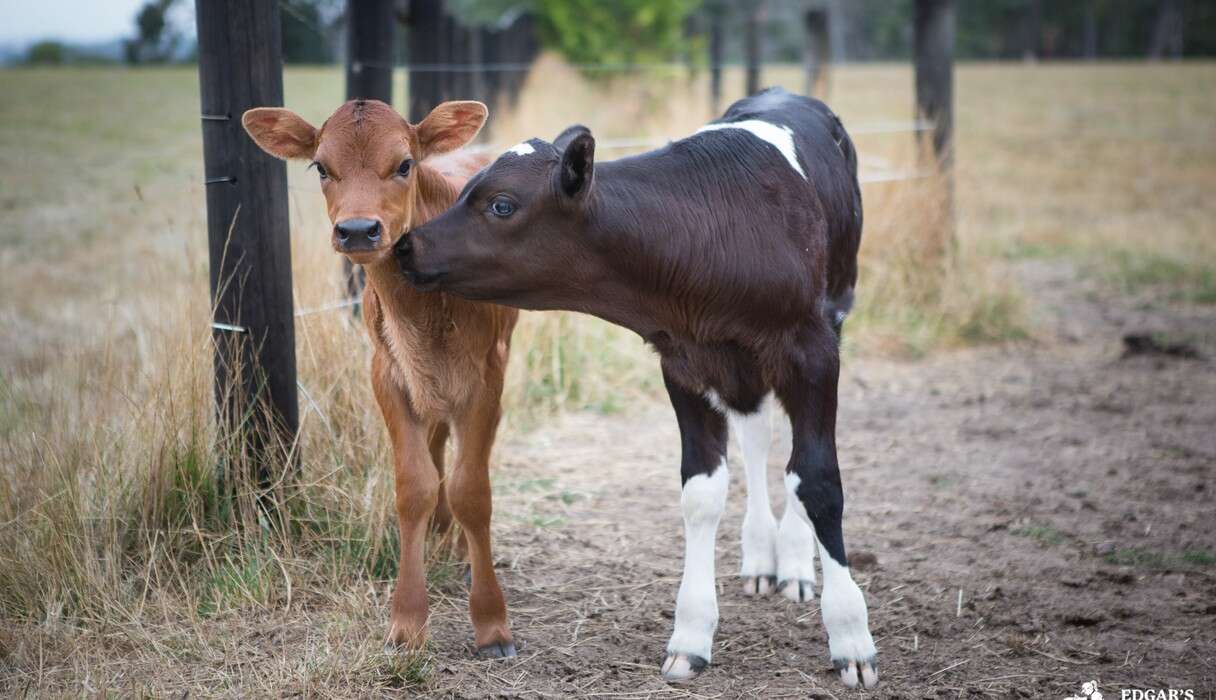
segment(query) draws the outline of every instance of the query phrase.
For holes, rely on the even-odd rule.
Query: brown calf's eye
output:
[[[316,169],[321,180],[328,179],[329,175],[326,169],[323,165],[318,162],[314,161],[312,164]]]
[[[408,176],[412,166],[413,160],[411,159],[406,159],[401,163],[396,172],[398,176],[404,177]]]

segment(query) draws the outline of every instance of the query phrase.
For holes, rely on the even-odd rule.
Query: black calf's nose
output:
[[[365,218],[353,218],[338,222],[335,226],[335,233],[339,242],[344,249],[356,250],[362,248],[372,248],[380,240],[382,233],[382,227],[379,221]]]
[[[413,248],[412,237],[408,232],[399,239],[395,246],[395,252],[398,256],[405,257],[409,257],[412,253]]]

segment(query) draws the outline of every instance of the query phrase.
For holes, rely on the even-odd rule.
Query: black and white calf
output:
[[[815,548],[824,566],[821,604],[831,657],[847,686],[877,684],[876,652],[869,630],[864,596],[850,576],[841,529],[843,502],[835,445],[839,327],[852,304],[862,221],[855,151],[839,119],[821,102],[770,89],[732,105],[721,119],[657,151],[595,165],[594,139],[585,127],[570,127],[551,144],[537,138],[514,147],[470,181],[451,210],[402,238],[396,250],[404,273],[417,287],[529,309],[564,309],[590,313],[636,331],[657,350],[682,437],[682,505],[685,527],[685,567],[663,674],[674,681],[693,677],[710,661],[718,616],[714,582],[714,538],[726,499],[728,425],[733,425],[743,454],[749,492],[743,532],[743,576],[746,591],[762,595],[776,589],[797,602],[813,597]],[[779,400],[792,420],[793,450],[786,471],[787,509],[778,523],[770,510],[764,475],[771,430],[769,394]]]

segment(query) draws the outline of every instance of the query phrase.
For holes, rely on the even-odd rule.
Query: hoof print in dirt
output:
[[[846,659],[833,659],[833,666],[838,672],[841,680],[848,688],[856,688],[860,685],[867,689],[876,687],[878,683],[878,667],[876,657],[871,657],[860,662]]]
[[[747,576],[743,577],[743,591],[745,595],[752,596],[761,596],[768,595],[778,589],[777,586],[776,576],[772,575],[764,576]]]
[[[797,580],[792,579],[783,581],[778,585],[778,589],[782,594],[786,598],[793,602],[808,602],[814,599],[815,595],[814,590],[814,582],[810,580],[802,579]]]
[[[476,655],[482,659],[499,659],[512,658],[518,655],[514,643],[498,644],[496,643],[477,648]]]
[[[676,654],[667,657],[662,667],[662,676],[667,682],[677,683],[690,681],[699,675],[708,667],[708,661],[702,657],[696,655]]]

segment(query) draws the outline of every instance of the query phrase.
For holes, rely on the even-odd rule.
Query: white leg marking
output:
[[[868,613],[863,593],[853,580],[848,568],[835,561],[816,536],[823,568],[823,587],[821,597],[821,612],[828,635],[830,656],[844,683],[849,687],[857,687],[859,680],[867,688],[875,686],[878,681],[876,649],[868,628]],[[801,481],[796,474],[788,474],[786,478],[787,496],[792,495]],[[796,514],[810,525],[805,506],[794,496]]]
[[[733,122],[711,124],[704,126],[697,130],[696,134],[726,129],[738,129],[746,131],[775,147],[790,166],[806,180],[807,175],[798,161],[792,130],[787,126],[775,124],[760,120],[753,119]]]
[[[681,500],[685,531],[685,565],[676,605],[674,631],[667,646],[669,657],[684,656],[683,663],[672,664],[672,657],[664,667],[664,675],[673,680],[681,680],[696,674],[699,666],[711,660],[713,636],[718,620],[715,580],[715,548],[716,530],[725,505],[730,476],[724,459],[712,474],[692,476],[683,486]]]
[[[738,443],[746,471],[747,505],[741,533],[742,559],[740,574],[744,579],[744,593],[751,595],[766,595],[774,589],[778,563],[777,548],[777,524],[772,512],[768,494],[767,477],[767,465],[772,436],[771,403],[766,396],[755,413],[744,415],[731,411],[727,414]]]
[[[794,602],[806,602],[814,599],[815,569],[815,547],[816,539],[813,527],[805,516],[805,509],[795,492],[800,480],[797,475],[792,473],[785,476],[786,504],[777,535],[778,588],[784,596]]]
[[[868,628],[868,613],[863,594],[851,577],[849,569],[835,561],[820,544],[824,582],[821,600],[821,610],[825,626],[828,632],[830,655],[845,684],[852,688],[857,686],[859,669],[862,683],[867,687],[875,686],[878,679],[875,645]]]

